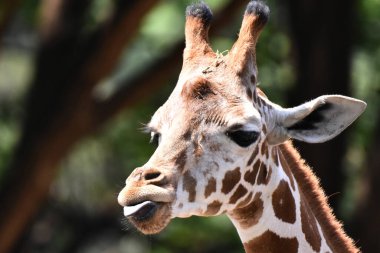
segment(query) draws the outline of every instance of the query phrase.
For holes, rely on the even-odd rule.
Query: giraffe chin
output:
[[[171,205],[168,203],[160,203],[154,202],[154,207],[152,206],[150,210],[145,213],[140,215],[139,212],[135,213],[135,214],[128,217],[129,222],[139,231],[144,234],[156,234],[162,231],[169,223],[171,219]]]

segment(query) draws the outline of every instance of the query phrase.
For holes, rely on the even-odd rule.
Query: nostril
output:
[[[149,172],[144,175],[144,179],[148,181],[148,180],[152,180],[157,178],[162,174],[159,172]]]

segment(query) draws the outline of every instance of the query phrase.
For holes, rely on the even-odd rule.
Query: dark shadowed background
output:
[[[0,0],[0,252],[81,252],[144,253],[194,252],[198,253],[221,252],[244,252],[237,234],[227,217],[175,219],[163,233],[153,236],[143,236],[123,220],[121,207],[117,204],[116,197],[126,178],[134,168],[146,162],[155,148],[149,144],[149,136],[142,134],[140,130],[154,112],[167,98],[174,86],[182,64],[185,10],[190,0],[130,0]],[[258,43],[258,62],[260,86],[271,100],[284,106],[294,106],[320,95],[337,93],[362,99],[369,104],[365,112],[345,133],[327,143],[315,145],[296,143],[301,153],[318,175],[338,218],[344,222],[346,231],[350,234],[365,253],[380,252],[380,109],[380,0],[374,0],[332,0],[267,0],[271,10],[271,18]],[[222,52],[229,50],[236,38],[247,1],[239,0],[206,0],[215,14],[210,33],[213,49]]]

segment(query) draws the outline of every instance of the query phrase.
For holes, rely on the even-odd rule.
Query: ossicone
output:
[[[257,41],[262,30],[267,22],[269,18],[270,11],[268,6],[264,2],[255,0],[249,2],[246,8],[239,34],[238,38],[230,52],[229,57],[229,61],[234,64],[236,71],[239,75],[244,75],[249,77],[253,75],[257,80],[256,53],[256,47]]]
[[[208,32],[210,24],[212,17],[212,13],[209,7],[205,3],[201,2],[200,3],[196,3],[187,7],[186,12],[185,36],[186,44],[186,48],[184,54],[184,61],[195,61],[206,55],[213,55],[213,52],[209,44],[208,37]]]
[[[267,22],[269,19],[270,10],[269,8],[264,2],[260,1],[252,0],[254,1],[250,1],[246,8],[245,15],[253,15],[257,17],[257,24],[260,25],[264,26]]]
[[[196,3],[191,5],[186,8],[186,16],[189,17],[194,17],[200,19],[205,25],[209,25],[211,21],[213,15],[210,9],[205,3],[201,2],[200,3]]]

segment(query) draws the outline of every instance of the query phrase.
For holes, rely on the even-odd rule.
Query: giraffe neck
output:
[[[259,155],[252,163],[252,170],[248,170],[245,176],[249,178],[249,173],[254,173],[254,191],[249,194],[248,199],[244,200],[228,215],[235,226],[244,245],[245,251],[254,253],[265,252],[354,252],[358,252],[351,241],[344,233],[339,224],[333,216],[316,178],[300,158],[298,153],[289,143],[280,146],[268,148],[268,159],[263,159]],[[306,196],[306,191],[314,191]],[[300,182],[302,180],[309,182]]]

